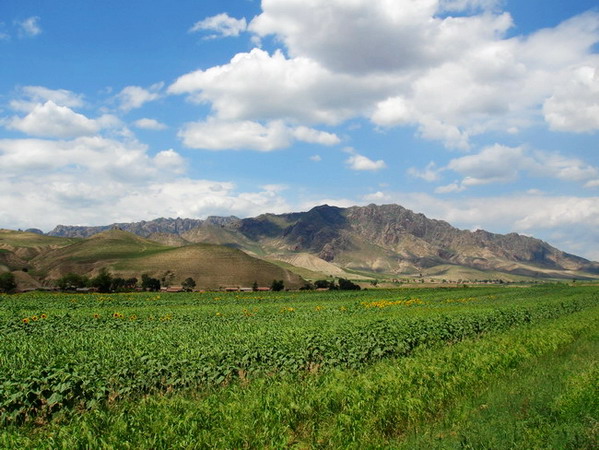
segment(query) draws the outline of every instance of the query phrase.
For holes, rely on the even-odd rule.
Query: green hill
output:
[[[303,280],[298,276],[278,266],[250,256],[239,250],[223,246],[206,244],[195,244],[178,247],[164,245],[121,230],[109,230],[85,239],[77,239],[74,243],[42,253],[32,260],[37,274],[46,281],[58,279],[68,273],[94,276],[103,268],[107,268],[113,275],[125,278],[135,277],[140,278],[143,273],[159,279],[167,278],[173,284],[179,284],[189,276],[195,280],[198,288],[212,289],[227,286],[235,286],[250,287],[255,281],[261,286],[270,286],[273,279],[284,280],[286,287],[295,288],[303,286]]]

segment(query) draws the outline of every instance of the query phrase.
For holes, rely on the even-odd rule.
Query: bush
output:
[[[12,292],[17,288],[13,273],[7,272],[5,273],[0,274],[0,292],[8,293]]]
[[[274,291],[282,291],[284,288],[284,284],[283,280],[273,280],[272,284],[271,285],[271,290]]]
[[[183,281],[182,285],[183,289],[189,292],[193,290],[196,286],[196,283],[194,279],[190,277],[189,277]]]

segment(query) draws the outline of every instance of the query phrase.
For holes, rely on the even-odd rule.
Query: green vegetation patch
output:
[[[30,445],[49,432],[60,446],[76,439],[105,439],[108,446],[130,433],[126,441],[137,447],[164,446],[169,438],[175,446],[185,446],[194,440],[203,445],[227,447],[288,445],[345,447],[397,445],[421,426],[437,423],[466,392],[475,393],[527,361],[554,353],[588,330],[597,330],[599,315],[597,288],[558,286],[552,287],[448,289],[289,293],[127,294],[100,295],[34,294],[0,297],[0,410],[6,431],[2,436],[6,445]],[[569,411],[596,395],[581,388],[585,382],[573,380],[557,404]],[[114,434],[99,433],[104,428],[114,430]],[[33,442],[24,437],[33,432]],[[584,380],[595,377],[591,371]]]

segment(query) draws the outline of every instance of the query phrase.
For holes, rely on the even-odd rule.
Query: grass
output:
[[[78,241],[80,239],[72,238],[52,237],[29,232],[23,232],[8,230],[0,230],[0,244],[7,245],[16,248],[47,247],[55,246],[59,247],[68,245]]]
[[[599,447],[599,329],[595,326],[585,331],[573,341],[560,347],[555,351],[530,360],[487,383],[480,392],[470,390],[435,422],[415,427],[401,443],[404,448],[492,448],[496,449],[525,448],[562,448],[591,449]]]
[[[354,292],[242,294],[43,295],[0,296],[0,409],[13,406],[12,395],[22,399],[29,418],[22,423],[8,419],[0,430],[0,448],[282,448],[597,448],[599,311],[596,288],[558,286],[526,288],[433,289]]]
[[[513,327],[504,332],[487,332],[474,338],[419,347],[408,356],[383,358],[357,368],[321,370],[317,365],[293,374],[269,373],[248,379],[243,374],[218,386],[203,386],[123,398],[83,413],[64,412],[45,425],[9,426],[0,431],[0,447],[19,448],[115,447],[120,448],[563,448],[596,448],[598,411],[597,373],[599,334],[599,307],[595,306],[560,317]],[[428,306],[416,307],[392,306],[364,311],[388,319],[403,315],[426,317],[436,313],[458,315],[464,310],[491,311],[508,301],[526,304],[536,297],[539,302],[551,294],[564,300],[594,295],[595,290],[560,287],[553,291],[549,288],[476,290],[488,299],[481,303],[437,303],[441,294],[449,300],[458,300],[462,293],[452,290],[419,291]],[[334,297],[327,303],[316,294],[293,299],[299,317],[306,314],[316,326],[343,321],[339,316],[327,315],[333,305],[347,305],[350,297]],[[207,313],[215,307],[230,314],[248,303],[244,296],[230,296],[197,306]],[[278,294],[265,301],[263,308],[278,311],[287,294]],[[386,293],[370,291],[352,299],[375,299]],[[292,326],[295,318],[282,314],[280,326]],[[73,305],[70,315],[85,314],[82,306]],[[168,306],[168,301],[160,299],[152,308]],[[313,305],[324,305],[329,308],[316,313]],[[250,321],[256,326],[261,319],[259,314]],[[517,294],[527,298],[526,302],[510,296]],[[85,325],[83,321],[76,321],[77,329]],[[299,301],[307,302],[300,311]],[[186,318],[180,325],[193,323]],[[78,339],[86,339],[84,331]]]

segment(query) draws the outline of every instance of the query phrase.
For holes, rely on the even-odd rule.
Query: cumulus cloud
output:
[[[110,180],[130,180],[138,178],[157,176],[159,171],[156,162],[165,162],[165,157],[176,158],[174,152],[170,151],[163,155],[159,154],[155,162],[147,153],[147,147],[136,141],[123,142],[111,139],[94,136],[92,137],[81,137],[71,140],[17,139],[0,140],[0,167],[6,176],[21,177],[34,174],[38,177],[45,177],[44,173],[67,172],[91,173],[98,178],[97,182]],[[160,164],[160,170],[164,169],[166,164]]]
[[[202,217],[215,214],[248,216],[265,212],[283,212],[291,209],[280,194],[281,186],[270,185],[251,191],[239,191],[234,183],[184,177],[186,161],[172,149],[164,150],[151,157],[146,146],[136,141],[129,140],[125,142],[97,137],[81,137],[73,140],[11,139],[0,140],[0,170],[3,174],[0,180],[0,213],[5,227],[38,227],[49,229],[60,223],[77,224],[98,224],[164,217]]]
[[[116,97],[116,99],[119,103],[119,107],[122,111],[127,112],[133,109],[139,108],[148,102],[156,100],[162,96],[159,91],[163,88],[163,83],[158,83],[153,85],[148,90],[139,86],[128,86],[122,89],[122,90]]]
[[[454,182],[447,185],[437,187],[434,191],[437,194],[445,194],[461,192],[465,190],[465,186],[463,184],[456,182]]]
[[[190,28],[189,32],[209,31],[214,33],[207,36],[207,38],[228,37],[236,37],[246,30],[247,26],[247,22],[245,18],[240,19],[236,19],[225,13],[219,14],[197,22]]]
[[[571,131],[595,129],[594,81],[589,81],[588,74],[580,74],[583,80],[568,88],[564,88],[581,67],[598,67],[592,48],[599,40],[599,14],[591,12],[577,16],[553,28],[544,29],[527,36],[506,37],[513,24],[511,15],[499,11],[501,1],[473,0],[372,2],[367,0],[342,1],[294,0],[271,0],[263,4],[263,12],[250,23],[249,30],[260,36],[275,35],[285,46],[290,56],[285,62],[286,67],[296,66],[299,61],[314,68],[302,94],[286,90],[282,96],[297,94],[295,105],[305,107],[305,101],[325,77],[333,78],[350,77],[354,85],[345,100],[359,99],[354,108],[335,108],[335,121],[344,120],[349,115],[368,115],[377,126],[415,126],[422,138],[442,141],[451,148],[469,149],[471,137],[485,132],[523,129],[536,123],[540,114],[539,105],[545,104],[545,118],[553,128]],[[201,99],[211,102],[218,111],[227,111],[223,103],[233,104],[225,95],[214,91],[212,83],[203,81]],[[233,111],[256,112],[242,96]],[[272,68],[262,65],[267,80]],[[296,110],[292,117],[302,118],[301,110]],[[465,13],[465,15],[442,15],[448,12]],[[312,107],[304,111],[322,111]],[[311,120],[320,120],[314,113]]]
[[[383,169],[387,167],[385,162],[381,160],[374,161],[363,155],[356,153],[354,149],[349,148],[345,151],[351,155],[345,162],[351,170],[360,171],[377,171]]]
[[[333,133],[324,132],[303,126],[293,129],[292,134],[297,140],[309,143],[313,143],[327,146],[338,145],[341,141],[337,135]]]
[[[288,147],[291,143],[289,132],[281,121],[271,122],[264,125],[258,122],[246,121],[220,121],[212,119],[206,121],[189,123],[185,125],[179,134],[185,146],[192,148],[211,150],[254,150],[266,152]]]
[[[163,130],[167,128],[166,125],[154,119],[146,118],[141,119],[137,120],[132,124],[137,128],[150,130]]]
[[[51,89],[41,86],[24,86],[18,89],[18,98],[14,99],[10,102],[10,107],[15,111],[28,113],[32,111],[35,107],[48,101],[52,101],[54,104],[70,108],[78,108],[84,106],[83,96],[68,90],[62,89]]]
[[[285,120],[302,123],[321,123],[335,125],[351,117],[358,116],[371,104],[373,98],[384,98],[393,81],[384,76],[365,79],[350,75],[335,74],[308,58],[287,58],[282,51],[277,50],[271,55],[262,49],[254,49],[248,53],[241,53],[232,58],[229,64],[191,72],[180,77],[167,89],[170,94],[188,94],[191,100],[200,103],[209,103],[217,117],[228,120]]]
[[[520,147],[512,148],[499,145],[486,148],[477,154],[454,159],[449,162],[447,168],[455,172],[466,175],[462,183],[466,186],[485,184],[499,182],[506,182],[515,180],[521,170],[534,164],[534,161],[525,155],[524,149]]]
[[[8,123],[8,128],[17,130],[33,136],[53,137],[65,138],[97,134],[101,127],[100,121],[90,119],[81,114],[75,112],[68,107],[56,105],[53,101],[50,100],[45,103],[36,105],[25,117],[13,117]]]
[[[422,179],[428,182],[432,182],[440,180],[440,173],[444,170],[443,168],[439,169],[437,168],[435,163],[431,161],[424,170],[420,170],[416,168],[409,168],[407,172],[410,176]]]
[[[435,18],[440,6],[436,0],[415,1],[405,0],[374,2],[363,0],[350,1],[332,0],[325,3],[318,0],[272,0],[263,4],[263,12],[252,21],[249,29],[260,36],[275,35],[282,39],[292,56],[308,57],[335,71],[350,73],[386,72],[433,66],[440,61],[453,59],[460,50],[459,45],[473,45],[471,40],[465,38],[468,34],[483,37],[503,31],[510,25],[509,17],[496,17],[490,14],[473,18],[453,18],[441,19]]]
[[[599,176],[599,169],[578,158],[569,157],[557,152],[549,152],[537,150],[529,150],[523,147],[510,147],[497,145],[484,148],[480,153],[452,159],[445,167],[435,169],[434,163],[430,163],[423,171],[412,167],[407,173],[431,181],[438,181],[442,172],[451,171],[463,176],[462,180],[436,188],[435,193],[441,193],[460,192],[469,187],[494,183],[506,183],[514,181],[524,173],[530,176],[550,178],[570,182],[586,182],[586,187],[592,187],[592,180]]]
[[[154,163],[159,170],[167,170],[176,173],[180,174],[185,172],[185,160],[176,152],[172,148],[164,151],[159,152],[153,159]]]
[[[16,22],[19,30],[19,37],[34,37],[42,33],[42,30],[39,24],[40,18],[36,16],[32,16],[24,20]]]
[[[283,121],[272,121],[264,124],[252,121],[225,121],[214,118],[209,118],[205,121],[188,123],[180,130],[179,135],[186,147],[210,150],[254,150],[267,152],[287,148],[296,140],[323,145],[334,145],[340,142],[339,138],[334,134],[305,127],[294,128],[286,125]]]
[[[543,111],[545,118],[552,129],[559,131],[582,132],[588,132],[599,130],[599,58],[597,58],[597,66],[593,67],[589,66],[580,67],[573,71],[572,76],[564,84],[557,87],[555,93],[544,102]]]

